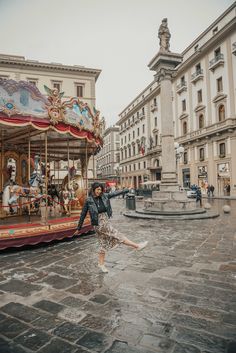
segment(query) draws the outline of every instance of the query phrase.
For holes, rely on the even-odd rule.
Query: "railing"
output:
[[[187,85],[186,81],[181,81],[177,86],[177,93],[179,93],[185,90],[187,90]]]
[[[201,76],[202,78],[203,73],[203,69],[197,69],[199,70],[195,70],[197,71],[191,75],[191,80],[195,80],[197,78]]]
[[[184,143],[195,138],[199,138],[203,137],[208,136],[226,129],[230,129],[231,128],[236,127],[236,119],[232,118],[231,118],[224,120],[225,121],[218,122],[209,126],[205,127],[201,129],[196,130],[178,138],[178,142],[180,143]]]
[[[209,63],[209,67],[211,67],[220,62],[224,61],[224,55],[221,53],[217,54]]]
[[[236,43],[235,41],[232,45],[232,52],[235,56],[236,54]]]

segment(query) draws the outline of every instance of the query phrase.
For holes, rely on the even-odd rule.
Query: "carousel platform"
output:
[[[50,217],[45,224],[45,222],[41,222],[41,218],[38,216],[31,216],[27,222],[27,217],[17,216],[4,219],[1,219],[0,228],[0,250],[2,250],[13,247],[21,247],[27,245],[35,245],[41,243],[48,243],[55,240],[61,240],[65,238],[73,238],[78,222],[79,214],[74,216],[56,218]],[[86,218],[84,225],[78,234],[78,236],[87,233],[92,230],[92,227],[89,219]]]

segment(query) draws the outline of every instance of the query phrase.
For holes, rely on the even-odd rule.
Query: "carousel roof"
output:
[[[23,81],[18,82],[11,80],[0,79],[0,129],[2,145],[4,149],[12,149],[27,152],[28,141],[31,140],[31,149],[32,153],[45,153],[42,149],[45,139],[46,132],[47,136],[48,153],[55,157],[55,159],[67,159],[68,145],[71,156],[77,158],[80,154],[84,154],[86,149],[88,154],[96,153],[102,144],[102,140],[100,134],[100,125],[99,112],[94,107],[92,112],[90,107],[85,103],[74,97],[68,100],[62,99],[64,93],[60,93],[57,89],[51,89],[45,86],[48,97],[46,97],[33,85],[27,82]]]

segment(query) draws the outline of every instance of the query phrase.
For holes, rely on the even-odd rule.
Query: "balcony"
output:
[[[200,69],[198,70],[191,75],[191,82],[195,84],[198,80],[203,79],[204,75],[203,74],[203,69]]]
[[[205,139],[210,138],[210,137],[215,135],[220,134],[226,131],[231,133],[232,132],[233,132],[236,127],[236,119],[234,118],[229,118],[225,120],[220,122],[217,122],[209,126],[199,129],[178,137],[178,141],[180,144],[184,144],[188,143],[189,144],[193,141]]]
[[[175,91],[179,94],[180,94],[184,91],[187,91],[187,85],[186,81],[184,81],[180,82],[177,86],[177,90]]]
[[[150,148],[147,150],[146,155],[154,155],[159,156],[161,153],[162,149],[161,145],[155,145],[157,146],[153,146],[150,150]]]
[[[232,54],[236,55],[236,43],[235,41],[232,45]]]
[[[218,67],[222,65],[224,65],[224,55],[221,53],[220,53],[212,59],[209,63],[209,69],[214,72],[214,70]]]

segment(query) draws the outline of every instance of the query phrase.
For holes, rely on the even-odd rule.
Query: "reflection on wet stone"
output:
[[[109,272],[106,276],[99,274],[97,267],[97,243],[95,238],[90,236],[59,243],[49,246],[36,247],[26,251],[1,253],[0,264],[2,271],[0,279],[0,353],[97,353],[234,353],[236,341],[236,301],[235,292],[236,280],[234,254],[235,249],[236,207],[232,207],[232,214],[226,219],[224,215],[215,220],[187,222],[168,221],[154,222],[126,219],[122,217],[123,200],[113,200],[114,216],[111,221],[115,227],[134,241],[149,240],[149,245],[144,252],[136,252],[127,247],[121,246],[108,253],[106,259]]]
[[[152,353],[153,351],[151,352],[145,348],[135,346],[135,347],[130,345],[126,342],[122,342],[117,340],[115,341],[114,341],[112,345],[109,349],[104,352],[107,353]]]
[[[0,352],[7,353],[25,353],[25,349],[22,348],[18,345],[11,341],[10,342],[0,337]]]
[[[49,276],[43,280],[46,283],[52,286],[53,288],[58,289],[64,289],[70,287],[74,284],[78,282],[77,280],[73,280],[69,278],[66,278],[61,276],[55,275],[51,275],[53,276]]]
[[[60,326],[56,328],[53,332],[54,334],[70,341],[75,341],[83,337],[88,331],[83,327],[79,325],[67,322],[65,323],[64,323]]]
[[[27,307],[19,303],[10,303],[1,308],[2,312],[3,311],[7,314],[17,318],[23,321],[28,322],[35,320],[40,317],[40,313],[36,310],[29,307]]]
[[[64,353],[68,353],[75,352],[76,346],[72,345],[71,344],[60,339],[56,339],[58,338],[51,340],[47,345],[39,350],[38,353],[52,353],[57,352]]]
[[[41,301],[36,303],[35,302],[34,307],[35,307],[50,313],[54,314],[58,313],[65,308],[61,305],[50,301],[44,300]]]
[[[85,302],[85,301],[78,298],[73,297],[69,296],[69,297],[64,298],[60,303],[65,305],[77,308],[77,307],[81,307]]]
[[[112,339],[104,334],[102,333],[92,332],[88,332],[90,333],[85,334],[85,336],[81,339],[77,341],[77,345],[78,344],[87,348],[95,351],[96,352],[101,352],[112,343]]]
[[[35,351],[36,350],[45,345],[51,338],[50,336],[43,332],[35,329],[30,329],[30,330],[21,335],[16,338],[15,337],[15,342],[27,348]]]
[[[48,331],[49,330],[55,329],[58,326],[64,321],[54,316],[44,314],[46,315],[41,317],[32,322],[32,325],[37,328]]]
[[[58,317],[61,319],[67,320],[67,321],[75,323],[80,322],[86,315],[86,313],[85,312],[80,310],[76,308],[66,308],[59,312]]]
[[[141,345],[151,349],[155,349],[156,352],[165,353],[170,352],[171,348],[173,348],[175,342],[169,339],[156,336],[152,335],[144,335],[140,342]]]
[[[109,298],[104,295],[97,295],[91,298],[90,299],[90,300],[100,304],[104,304],[105,303],[109,300],[111,299]]]
[[[0,284],[0,289],[6,292],[10,292],[15,293],[18,295],[25,297],[29,295],[33,292],[35,291],[39,291],[42,287],[38,285],[35,285],[18,280],[14,280],[14,279],[6,283]]]
[[[6,319],[0,322],[0,329],[1,335],[2,335],[9,338],[9,339],[13,338],[17,336],[28,329],[28,326],[25,324],[15,319],[7,318]]]
[[[112,330],[112,324],[110,320],[99,317],[94,316],[90,315],[87,315],[81,322],[80,320],[80,325],[87,327],[96,331],[99,331],[103,329],[106,333],[107,332]]]

